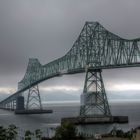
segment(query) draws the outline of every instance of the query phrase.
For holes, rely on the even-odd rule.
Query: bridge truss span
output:
[[[92,67],[94,69],[104,69],[109,68],[139,66],[140,64],[140,39],[129,40],[123,39],[115,35],[108,31],[102,26],[97,22],[86,22],[86,23],[79,36],[75,42],[73,46],[67,54],[60,58],[45,65],[41,65],[38,59],[29,59],[29,61],[26,73],[24,77],[19,83],[19,90],[31,85],[35,82],[40,81],[44,79],[58,75],[64,74],[84,71],[86,65],[87,66]]]
[[[20,93],[36,85],[45,80],[58,76],[65,74],[71,74],[85,72],[85,68],[87,67],[94,70],[99,69],[121,68],[128,67],[139,67],[140,65],[140,39],[132,39],[130,40],[119,37],[119,36],[112,33],[105,29],[100,23],[96,22],[86,22],[80,34],[76,40],[72,47],[64,56],[53,61],[45,65],[40,64],[39,60],[33,58],[29,59],[28,67],[27,68],[26,72],[23,78],[18,84],[18,91],[14,94],[1,102],[0,104],[4,104],[15,97]]]

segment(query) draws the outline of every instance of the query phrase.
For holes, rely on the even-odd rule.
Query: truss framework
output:
[[[29,61],[26,72],[23,78],[18,84],[18,91],[4,100],[0,102],[1,106],[10,102],[13,100],[15,100],[18,95],[19,94],[29,89],[31,89],[41,82],[48,79],[65,74],[80,73],[85,71],[85,67],[88,65],[91,69],[107,69],[114,68],[135,67],[139,67],[140,65],[140,38],[130,40],[119,37],[119,36],[112,33],[103,27],[100,23],[96,22],[86,22],[80,34],[74,43],[72,47],[64,56],[44,65],[41,65],[37,58],[33,58],[29,59]],[[38,91],[36,96],[40,101]]]
[[[29,61],[27,69],[25,74],[23,78],[18,84],[18,89],[19,91],[29,87],[31,84],[31,86],[39,83],[44,80],[63,74],[80,72],[85,70],[85,66],[89,64],[93,69],[97,68],[98,69],[104,69],[120,67],[127,67],[140,66],[140,39],[129,40],[125,39],[122,38],[112,33],[105,29],[102,25],[97,22],[86,22],[86,23],[77,39],[70,50],[64,56],[53,61],[45,65],[41,65],[38,59],[31,58]]]
[[[27,100],[26,106],[26,110],[31,109],[34,107],[38,108],[36,109],[41,109],[42,111],[42,106],[40,94],[39,89],[37,84],[36,86],[34,86],[30,88],[29,89]]]
[[[85,116],[96,116],[101,115],[106,116],[110,116],[111,114],[107,98],[103,81],[100,69],[97,69],[93,70],[87,69],[86,74],[84,87],[83,94],[81,96],[81,101],[80,116],[84,117]]]

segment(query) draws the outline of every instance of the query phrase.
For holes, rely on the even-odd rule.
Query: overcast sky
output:
[[[0,92],[1,94],[15,91],[17,87],[17,83],[22,79],[25,73],[28,61],[28,59],[33,57],[38,58],[41,63],[45,64],[55,59],[64,55],[72,46],[79,34],[86,21],[97,21],[110,31],[124,38],[136,38],[140,37],[140,7],[140,0],[0,0]],[[140,100],[140,68],[126,68],[128,69],[107,70],[103,71],[103,73],[106,89],[110,95],[117,94],[117,92],[121,95],[125,93],[127,97],[129,90],[129,94],[137,99],[137,96]],[[45,92],[51,93],[62,92],[73,94],[77,92],[79,98],[79,93],[82,92],[83,85],[84,81],[84,75],[82,74],[80,75],[66,76],[59,78],[55,78],[44,83],[40,85]]]

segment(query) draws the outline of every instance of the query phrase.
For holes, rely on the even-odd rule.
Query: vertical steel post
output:
[[[81,102],[80,115],[81,117],[92,116],[110,116],[111,114],[107,98],[106,94],[102,77],[101,72],[103,71],[100,69],[87,69],[86,74],[84,87],[83,94],[81,96]]]
[[[30,88],[29,89],[27,100],[26,104],[26,108],[27,110],[32,108],[35,107],[36,107],[42,110],[42,106],[40,94],[39,90],[38,85],[36,85]]]
[[[13,105],[14,111],[16,109],[16,105],[17,105],[15,98],[13,101]]]
[[[12,110],[12,99],[10,102],[10,110]]]

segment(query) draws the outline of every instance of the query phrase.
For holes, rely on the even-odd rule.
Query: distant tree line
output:
[[[84,140],[84,137],[82,136],[77,136],[77,130],[75,126],[75,125],[69,123],[65,123],[61,125],[56,128],[56,132],[54,136],[54,137],[51,138],[45,137],[42,136],[42,131],[39,129],[37,129],[33,132],[29,131],[31,130],[26,130],[23,137],[22,136],[23,140],[32,140],[32,137],[35,136],[36,140]],[[0,140],[16,140],[18,134],[17,129],[18,128],[14,125],[12,124],[7,127],[9,128],[6,128],[2,126],[0,126]]]
[[[39,129],[37,129],[33,132],[29,131],[31,130],[26,130],[23,137],[21,138],[24,140],[32,140],[33,135],[36,139],[37,140],[85,140],[85,135],[78,134],[78,132],[75,125],[74,125],[70,123],[62,123],[60,127],[59,125],[56,129],[56,131],[54,137],[51,138],[47,137],[43,137],[42,135],[42,131]],[[18,128],[15,125],[11,124],[6,128],[2,126],[0,126],[0,140],[16,140],[18,134],[17,131]],[[133,131],[124,132],[124,131],[120,129],[116,129],[114,126],[113,129],[107,134],[101,135],[104,137],[116,137],[127,138],[131,139],[132,137],[132,133]]]

